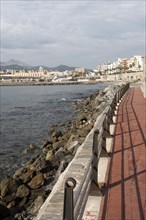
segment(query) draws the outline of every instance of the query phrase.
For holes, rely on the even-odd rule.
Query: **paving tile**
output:
[[[146,99],[144,99],[140,88],[130,88],[126,94],[118,109],[117,118],[117,124],[113,144],[113,152],[110,161],[109,170],[107,178],[107,186],[105,189],[105,195],[102,202],[99,218],[99,220],[142,220],[146,219],[146,141]]]

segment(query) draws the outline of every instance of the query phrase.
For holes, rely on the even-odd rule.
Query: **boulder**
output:
[[[73,155],[69,154],[68,155],[67,154],[61,162],[60,162],[57,172],[55,174],[55,181],[56,183],[58,179],[61,174],[66,168],[70,162],[73,158]]]
[[[69,148],[67,147],[70,146],[71,143],[78,140],[78,136],[74,134],[71,134],[71,135],[67,141],[65,145],[65,148]]]
[[[45,196],[46,194],[45,190],[42,188],[37,189],[31,190],[31,194],[35,196]]]
[[[28,201],[28,197],[23,197],[23,198],[19,204],[20,209],[22,206],[22,208],[26,205]]]
[[[27,212],[28,210],[30,214],[34,216],[36,216],[40,208],[43,204],[45,200],[46,199],[42,196],[38,196],[30,207],[28,207]]]
[[[54,130],[54,132],[52,134],[52,138],[57,138],[57,139],[62,136],[62,132],[60,131]]]
[[[63,133],[62,140],[65,140],[66,142],[67,138],[68,140],[71,134],[71,132],[66,129],[66,131],[64,135]]]
[[[12,208],[16,205],[16,201],[14,200],[10,202],[9,202],[7,206],[7,208],[11,209]]]
[[[29,169],[29,166],[21,168],[17,171],[16,171],[13,177],[17,179],[23,180],[21,181],[24,183],[26,183],[30,181],[34,175],[34,170]]]
[[[55,175],[55,181],[56,183],[59,177],[66,167],[66,163],[63,159],[63,161],[61,161],[60,165]]]
[[[0,203],[1,205],[6,206],[6,204],[5,200],[1,197],[0,198]]]
[[[30,164],[29,169],[34,171],[35,172],[41,172],[41,171],[46,169],[48,165],[47,163],[46,165],[46,160],[44,155],[40,155],[40,156],[36,158],[32,164]]]
[[[54,154],[52,150],[49,150],[46,155],[46,159],[45,157],[46,160],[51,162],[54,158]]]
[[[44,142],[41,147],[44,148],[48,147],[47,146],[52,144],[52,142],[48,140],[44,141]]]
[[[79,137],[86,137],[88,134],[90,130],[87,128],[88,129],[85,128],[83,129],[79,129],[78,132]]]
[[[74,148],[77,148],[75,147],[79,146],[79,142],[77,141],[72,141],[74,142],[70,142],[68,146],[67,144],[67,150],[71,152],[73,152]]]
[[[10,212],[8,208],[1,204],[0,205],[0,220],[3,220],[5,217],[10,216]]]
[[[26,148],[20,153],[23,155],[27,155],[29,151],[29,150],[30,149]]]
[[[28,186],[32,189],[36,189],[40,187],[44,184],[44,175],[42,173],[38,173],[37,175],[32,178],[32,179],[28,184]]]
[[[36,147],[36,145],[35,144],[31,144],[28,146],[30,150],[37,148]]]
[[[65,150],[67,149],[61,148],[55,153],[55,160],[53,160],[59,163],[63,160],[65,156],[69,154],[69,151]]]
[[[27,215],[26,211],[23,211],[20,213],[15,214],[15,219],[20,220],[26,220],[31,219],[33,218],[29,218]]]
[[[55,151],[62,147],[64,147],[65,144],[66,143],[62,140],[58,141],[53,143],[53,148]]]
[[[23,155],[25,155],[31,152],[33,152],[34,149],[35,151],[36,146],[33,144],[31,144],[25,148],[21,153]]]
[[[18,184],[17,184],[16,180],[15,180],[11,177],[7,177],[3,179],[0,184],[0,188],[1,196],[4,197],[5,195],[9,195],[16,192],[17,188],[18,188]]]
[[[23,183],[23,185],[20,185],[17,190],[16,195],[17,197],[22,198],[27,197],[29,195],[30,191],[27,186],[26,187]]]
[[[105,99],[111,101],[113,99],[114,95],[112,92],[113,91],[108,91],[106,94]]]
[[[66,158],[64,158],[65,164],[65,168],[66,168],[73,158],[74,156],[70,154],[64,157]]]
[[[13,193],[9,195],[5,195],[4,200],[5,198],[6,203],[10,203],[12,201],[16,199],[16,193]]]
[[[37,155],[31,159],[26,163],[26,167],[29,166],[34,163],[37,159],[38,157],[39,159],[40,155],[41,154]]]

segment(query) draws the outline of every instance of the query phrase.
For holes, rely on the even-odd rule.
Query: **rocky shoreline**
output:
[[[80,101],[76,102],[76,111],[77,117],[74,119],[65,123],[58,127],[54,128],[51,130],[47,139],[40,147],[42,152],[29,161],[22,167],[15,172],[13,176],[8,176],[0,182],[0,220],[12,220],[16,219],[21,220],[26,220],[33,219],[37,214],[40,208],[50,193],[53,187],[57,181],[59,176],[65,169],[73,158],[78,148],[83,142],[85,138],[89,132],[92,128],[97,117],[103,110],[107,106],[111,96],[113,95],[113,91],[112,87],[108,87],[102,91],[98,91],[92,95],[84,98]],[[31,145],[30,149],[34,147]]]

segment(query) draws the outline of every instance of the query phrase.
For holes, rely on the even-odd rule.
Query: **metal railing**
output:
[[[107,152],[106,147],[106,138],[111,136],[110,131],[110,125],[115,123],[113,121],[113,117],[115,114],[116,106],[120,101],[123,96],[129,88],[129,83],[118,89],[118,90],[115,94],[113,99],[110,104],[105,110],[102,118],[100,122],[97,126],[94,132],[93,136],[92,161],[86,173],[83,178],[85,179],[76,185],[76,180],[72,177],[67,178],[65,184],[64,197],[64,201],[63,220],[77,220],[81,219],[84,211],[85,206],[87,201],[88,195],[101,195],[103,194],[102,190],[99,186],[98,179],[98,164],[100,157],[107,157],[111,154]],[[75,189],[75,194],[74,192]]]

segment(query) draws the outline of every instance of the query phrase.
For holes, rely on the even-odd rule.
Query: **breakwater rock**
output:
[[[10,220],[14,219],[23,220],[33,219],[34,216],[36,216],[40,208],[50,193],[54,185],[57,181],[61,173],[63,172],[75,155],[78,148],[83,142],[85,138],[92,128],[97,117],[105,108],[109,103],[111,99],[114,95],[115,87],[108,87],[102,91],[98,91],[92,95],[81,100],[76,102],[76,118],[61,125],[49,131],[48,137],[40,147],[42,152],[29,161],[22,167],[15,172],[12,176],[8,176],[1,181],[0,186],[0,219]]]

